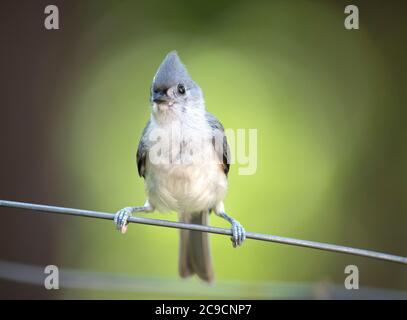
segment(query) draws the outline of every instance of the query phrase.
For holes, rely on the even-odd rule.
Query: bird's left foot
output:
[[[241,246],[246,237],[246,232],[243,226],[236,220],[232,219],[231,223],[232,225],[232,235],[231,239],[233,247]]]
[[[231,231],[232,231],[232,235],[231,239],[233,247],[237,247],[242,245],[243,242],[246,238],[246,232],[244,228],[240,223],[240,222],[231,217],[224,212],[220,212],[216,214],[223,218],[229,222],[230,222],[232,226]]]

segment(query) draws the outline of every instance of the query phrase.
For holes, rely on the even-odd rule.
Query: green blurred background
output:
[[[229,176],[230,186],[226,202],[227,211],[251,231],[359,247],[402,255],[407,255],[406,184],[406,47],[407,25],[404,18],[407,6],[403,2],[353,1],[360,10],[360,30],[345,30],[344,25],[346,1],[232,1],[202,2],[157,0],[153,1],[53,1],[60,8],[61,30],[49,32],[42,27],[46,2],[10,1],[8,10],[2,11],[2,29],[9,42],[2,44],[3,76],[1,198],[113,212],[125,206],[142,204],[145,199],[143,181],[137,175],[135,154],[141,132],[149,116],[149,88],[155,71],[167,52],[176,48],[192,76],[204,91],[207,109],[218,117],[226,128],[258,129],[257,173],[247,176],[238,175],[237,165],[233,166]],[[124,237],[115,231],[113,223],[91,219],[17,214],[17,210],[0,209],[16,226],[17,232],[3,225],[0,259],[41,265],[54,264],[62,267],[173,280],[181,285],[186,281],[177,279],[178,231],[132,224]],[[232,249],[229,238],[211,235],[216,281],[211,290],[217,290],[218,281],[237,281],[251,283],[282,282],[343,283],[345,265],[356,264],[360,271],[360,286],[407,290],[407,268],[401,265],[332,253],[249,240],[239,249]],[[70,298],[186,298],[182,294],[138,293],[62,289],[57,292],[46,292],[42,289],[3,281],[0,285],[1,295]],[[176,215],[153,213],[149,217],[176,220]],[[211,216],[211,225],[228,227],[221,219]],[[207,286],[192,278],[196,290]],[[241,297],[252,297],[252,291],[241,292]]]

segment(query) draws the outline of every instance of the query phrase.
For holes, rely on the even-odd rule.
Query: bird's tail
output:
[[[181,230],[180,237],[179,270],[180,276],[184,278],[197,274],[200,279],[208,282],[212,282],[214,277],[210,252],[208,233],[188,230]],[[187,223],[203,225],[207,225],[209,215],[207,211],[191,214],[185,214],[181,216],[181,221]]]

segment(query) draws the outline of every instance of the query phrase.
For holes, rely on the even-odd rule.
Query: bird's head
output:
[[[151,90],[150,100],[155,114],[163,113],[167,114],[180,115],[184,113],[188,113],[192,109],[204,109],[203,96],[201,89],[190,77],[186,68],[182,63],[176,51],[171,51],[164,59],[157,71],[153,79]]]

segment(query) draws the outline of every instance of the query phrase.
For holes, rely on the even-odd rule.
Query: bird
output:
[[[231,239],[233,247],[241,246],[246,237],[246,232],[241,223],[226,213],[224,203],[228,185],[228,175],[230,167],[230,150],[223,125],[214,115],[207,111],[202,90],[189,74],[185,66],[181,61],[177,51],[173,50],[167,54],[154,75],[150,91],[151,115],[142,133],[136,155],[139,176],[143,178],[147,197],[143,206],[132,206],[121,209],[115,214],[114,221],[117,230],[124,234],[127,230],[128,218],[135,213],[144,212],[177,212],[179,221],[192,224],[208,225],[211,212],[231,223]],[[180,233],[179,264],[179,274],[183,279],[196,274],[201,280],[211,283],[214,279],[214,275],[208,233],[182,229]]]

